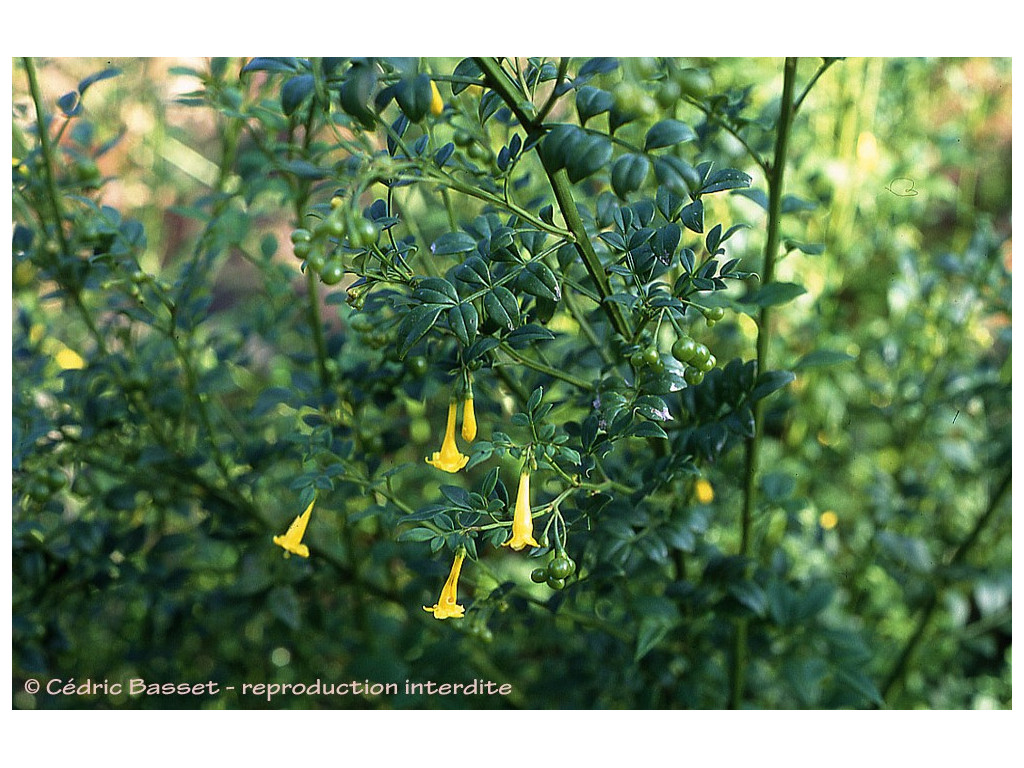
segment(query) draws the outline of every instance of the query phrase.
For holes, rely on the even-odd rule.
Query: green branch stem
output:
[[[762,286],[772,283],[779,246],[779,233],[784,175],[789,138],[793,115],[793,93],[797,61],[796,57],[788,57],[785,62],[783,91],[781,99],[781,113],[778,121],[773,161],[768,179],[769,202]],[[756,480],[764,422],[763,400],[759,400],[753,407],[755,428],[753,437],[749,438],[746,445],[745,473],[742,505],[739,556],[745,559],[751,555],[751,535],[753,512],[756,499]],[[742,705],[745,683],[747,647],[747,619],[742,617],[737,621],[730,674],[729,707],[734,710]],[[760,312],[756,345],[757,373],[762,374],[768,370],[768,356],[771,331],[771,307],[764,307]]]
[[[604,301],[612,292],[609,280],[603,264],[595,251],[578,211],[565,170],[552,171],[545,168],[557,203],[567,227],[574,240],[574,244],[602,300],[601,305],[616,332],[628,339],[632,337],[630,324],[617,303]],[[480,69],[484,72],[487,83],[502,99],[517,118],[530,137],[538,135],[542,128],[536,119],[531,116],[533,105],[522,98],[504,71],[494,59],[487,57],[479,57],[474,59]]]
[[[38,135],[43,160],[44,174],[46,178],[47,191],[54,218],[55,232],[63,254],[68,254],[69,250],[67,238],[63,228],[64,217],[53,166],[54,162],[53,151],[49,136],[48,128],[46,124],[42,98],[34,64],[31,57],[22,57],[29,83],[30,90],[35,109]]]

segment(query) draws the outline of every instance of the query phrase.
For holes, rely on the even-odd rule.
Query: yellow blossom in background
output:
[[[273,536],[273,542],[283,548],[288,552],[306,558],[310,557],[308,547],[301,541],[307,528],[313,507],[315,503],[315,498],[302,514],[296,517],[284,535]]]
[[[464,403],[463,415],[462,436],[468,442],[472,442],[475,438],[477,434],[477,424],[474,407],[474,397],[468,396]]]
[[[697,501],[701,504],[710,504],[714,499],[714,493],[713,488],[709,481],[701,477],[695,484],[695,494]]]
[[[450,401],[446,430],[441,450],[424,459],[427,463],[437,468],[450,473],[456,473],[468,463],[469,457],[460,453],[456,443],[455,432],[457,409],[457,401]]]
[[[54,358],[60,368],[64,370],[79,370],[85,368],[85,361],[79,354],[69,348],[62,346],[56,353]]]
[[[502,545],[518,551],[523,549],[528,545],[535,547],[540,546],[533,536],[533,526],[532,511],[530,501],[530,475],[529,471],[522,471],[520,478],[515,507],[512,528],[512,537]]]
[[[431,92],[432,96],[430,106],[430,113],[434,116],[439,116],[443,114],[444,107],[444,103],[439,90],[435,82],[431,80]]]
[[[433,607],[423,606],[424,610],[433,613],[435,618],[441,620],[449,618],[463,618],[466,609],[457,603],[457,595],[458,581],[465,555],[465,551],[461,548],[456,554],[448,579],[443,587],[437,603]]]
[[[838,522],[838,517],[836,513],[831,510],[827,510],[820,515],[819,522],[820,526],[825,530],[831,530],[837,526]]]

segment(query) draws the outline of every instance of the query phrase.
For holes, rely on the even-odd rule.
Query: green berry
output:
[[[675,105],[678,101],[681,95],[681,88],[679,84],[671,80],[666,80],[660,86],[656,94],[656,100],[663,109],[667,109]]]
[[[575,563],[565,555],[561,555],[556,557],[549,563],[547,571],[552,578],[561,579],[567,579],[575,570]]]
[[[548,571],[544,568],[535,568],[531,573],[531,580],[536,583],[545,583],[548,579]]]
[[[694,358],[697,346],[697,342],[691,337],[687,335],[683,335],[678,338],[672,347],[672,354],[675,359],[682,363],[688,363]]]
[[[314,272],[318,273],[322,271],[325,265],[326,260],[322,252],[318,251],[311,252],[306,260],[306,268]]]
[[[342,280],[345,271],[340,259],[333,258],[326,262],[320,271],[321,281],[328,285],[336,285]]]
[[[349,235],[351,244],[355,247],[367,246],[375,242],[377,238],[377,228],[374,223],[364,218],[359,218],[353,224]]]
[[[684,379],[686,383],[692,386],[698,385],[704,380],[705,372],[695,367],[688,367],[684,374]]]
[[[307,241],[299,241],[294,243],[293,248],[295,257],[300,260],[306,259],[312,250],[312,243]]]
[[[547,576],[546,582],[549,587],[554,590],[562,590],[565,586],[565,578],[558,578],[551,576]]]
[[[312,237],[310,230],[304,228],[300,228],[293,231],[290,236],[292,244],[297,244],[301,242],[307,243],[311,241]]]
[[[714,369],[717,364],[717,359],[712,353],[707,360],[701,365],[697,367],[705,373],[706,373]]]
[[[708,361],[711,355],[710,351],[706,345],[698,343],[696,346],[693,358],[689,361],[697,368],[702,368],[704,364]]]

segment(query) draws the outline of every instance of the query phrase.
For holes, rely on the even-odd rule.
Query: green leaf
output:
[[[449,327],[464,347],[468,347],[476,338],[479,319],[477,311],[472,303],[466,302],[450,308],[447,315]]]
[[[267,606],[272,614],[292,630],[296,630],[300,627],[299,608],[299,599],[294,589],[289,586],[277,586],[269,592],[267,598]]]
[[[613,154],[612,142],[604,135],[584,134],[583,138],[567,147],[565,165],[570,182],[576,183],[598,171],[609,163]]]
[[[429,110],[432,98],[431,78],[424,73],[404,78],[397,85],[395,91],[395,98],[403,112],[412,122],[419,122],[424,118]]]
[[[404,542],[424,542],[434,538],[436,534],[430,529],[422,527],[415,527],[404,530],[397,535],[397,541]]]
[[[421,279],[413,293],[413,298],[424,304],[456,305],[459,301],[459,297],[453,285],[443,278],[428,277]]]
[[[760,307],[774,306],[786,303],[805,293],[806,289],[799,284],[786,282],[773,282],[763,286],[751,295],[743,299],[743,303]]]
[[[116,67],[110,67],[102,70],[86,77],[79,82],[77,89],[80,95],[84,95],[87,89],[97,82],[115,77],[121,74],[122,70]]]
[[[825,245],[821,243],[805,243],[791,239],[787,239],[784,243],[784,247],[788,250],[797,249],[808,255],[819,255],[825,252]]]
[[[460,78],[480,78],[482,74],[475,61],[471,58],[467,58],[460,61],[456,66],[453,72],[453,75]],[[451,82],[452,96],[456,96],[464,90],[469,87],[469,84],[458,82]]]
[[[749,187],[752,180],[749,175],[736,169],[721,169],[710,174],[699,190],[699,194],[707,194],[725,190]]]
[[[461,232],[449,232],[442,235],[431,245],[431,252],[436,256],[442,256],[453,255],[472,251],[476,249],[477,243],[476,239],[467,233]]]
[[[830,366],[852,361],[856,358],[846,353],[830,350],[815,350],[805,355],[793,366],[794,370],[801,370],[813,368]]]
[[[519,323],[520,315],[518,301],[512,292],[504,286],[497,286],[484,295],[483,300],[484,311],[494,323],[510,330],[514,329]]]
[[[313,180],[327,177],[329,174],[328,170],[315,165],[305,160],[297,159],[282,163],[282,169],[291,173],[301,178]]]
[[[631,425],[625,433],[626,436],[641,437],[653,437],[667,439],[668,435],[662,427],[656,423],[649,421],[644,421]]]
[[[340,102],[344,111],[361,122],[364,128],[369,130],[375,127],[374,113],[368,107],[371,95],[377,81],[377,73],[375,67],[364,64],[354,64],[347,73],[340,87]]]
[[[773,392],[783,387],[792,382],[795,378],[795,374],[789,371],[769,371],[758,376],[750,395],[751,402],[756,402],[766,397]]]
[[[397,350],[400,358],[404,358],[410,349],[432,328],[444,306],[436,304],[419,306],[410,311],[400,324],[398,330],[398,335],[400,339]]]
[[[455,270],[455,277],[467,285],[473,287],[482,287],[490,284],[490,276],[488,268],[485,262],[479,256],[471,256]]]
[[[644,147],[644,151],[672,146],[683,142],[695,140],[698,136],[689,125],[673,119],[666,119],[655,124],[647,131]]]
[[[287,115],[291,116],[300,105],[314,90],[314,77],[310,74],[303,74],[289,78],[281,87],[281,102],[283,112]]]
[[[240,74],[245,74],[256,71],[279,72],[295,72],[299,70],[298,59],[294,57],[254,57],[242,67]]]
[[[611,173],[611,182],[614,192],[621,198],[625,198],[627,194],[641,188],[650,170],[651,162],[643,155],[630,153],[623,155],[615,161]]]
[[[587,85],[580,88],[576,95],[576,106],[581,125],[585,125],[590,118],[607,111],[612,107],[614,101],[611,93],[595,87]]]
[[[757,616],[763,618],[767,615],[768,599],[766,593],[759,585],[751,581],[741,581],[730,585],[729,592],[743,605],[749,609]]]
[[[515,348],[521,348],[537,341],[554,339],[555,335],[545,328],[534,324],[528,324],[514,330],[506,336],[505,341]]]
[[[561,294],[560,287],[553,272],[541,260],[534,260],[527,263],[517,279],[518,286],[531,295],[548,299],[552,301],[559,301]]]
[[[683,208],[680,213],[680,219],[684,226],[694,232],[699,234],[703,234],[704,218],[704,212],[703,203],[699,198]]]
[[[653,163],[655,174],[660,184],[668,191],[680,197],[689,196],[691,192],[690,186],[694,170],[688,163],[670,154],[655,157]]]
[[[569,156],[569,148],[578,142],[583,133],[578,126],[567,124],[558,124],[545,135],[540,144],[539,151],[542,160],[546,168],[553,172],[565,167]]]
[[[858,671],[851,671],[843,669],[837,669],[836,674],[838,680],[870,702],[879,707],[884,706],[884,701],[878,689],[872,680],[865,673]]]
[[[644,617],[639,624],[636,647],[633,661],[638,662],[643,658],[661,642],[673,626],[656,617]]]

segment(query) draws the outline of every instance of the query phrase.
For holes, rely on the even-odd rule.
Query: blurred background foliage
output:
[[[54,115],[57,179],[77,245],[100,259],[61,258],[38,213],[47,207],[31,97],[23,65],[14,70],[13,605],[15,707],[261,707],[262,701],[225,695],[209,699],[31,696],[16,683],[25,678],[248,682],[491,680],[513,684],[504,697],[280,697],[274,707],[723,707],[728,699],[729,644],[738,616],[750,622],[748,707],[1006,708],[1011,706],[1010,387],[1010,60],[846,59],[828,69],[810,93],[793,129],[785,191],[792,196],[776,278],[806,290],[776,312],[771,361],[797,378],[768,401],[750,579],[737,559],[743,451],[726,449],[675,488],[686,513],[669,536],[647,506],[620,497],[604,509],[608,525],[570,539],[569,550],[589,577],[558,593],[530,582],[526,553],[487,552],[487,568],[467,564],[462,585],[467,618],[439,623],[426,613],[448,571],[450,556],[399,538],[401,515],[437,499],[438,476],[422,459],[437,447],[451,380],[445,359],[397,356],[393,337],[346,305],[343,289],[319,303],[330,367],[345,395],[325,411],[308,396],[319,388],[305,281],[287,239],[298,223],[295,183],[267,156],[298,141],[273,74],[238,75],[245,60],[38,60],[42,102]],[[698,127],[701,156],[752,174],[751,190],[706,199],[708,220],[751,223],[731,239],[729,253],[757,272],[764,246],[764,179],[739,142],[691,109],[676,114]],[[711,73],[715,88],[770,124],[778,114],[783,69],[777,59],[682,60]],[[721,362],[750,359],[757,330],[738,289],[725,292],[726,318],[699,333]],[[423,248],[448,229],[450,213],[439,196],[415,185],[402,201],[402,217]],[[271,541],[301,511],[300,492],[316,486],[320,491],[307,538],[313,557],[285,559]],[[481,374],[476,395],[482,433],[501,428],[512,412],[507,381]],[[632,486],[652,471],[642,444],[614,453],[615,477]],[[490,169],[507,136],[490,124],[476,159]],[[585,206],[610,189],[607,168],[576,187]],[[447,107],[471,115],[481,95],[441,87]],[[579,348],[563,333],[550,354],[568,371]],[[526,391],[558,384],[534,371],[515,371]],[[582,419],[578,404],[559,397],[551,419]],[[479,200],[455,199],[460,223],[485,210]],[[519,464],[499,460],[506,499]],[[598,84],[641,76],[628,61]],[[551,110],[554,120],[575,121],[571,97]],[[346,471],[317,463],[325,440]],[[169,329],[160,298],[173,295],[178,310]],[[459,59],[434,59],[428,71],[450,74]],[[762,130],[753,147],[769,154],[773,133]],[[547,500],[562,488],[538,482],[534,492]],[[798,72],[806,82],[819,62],[803,59]],[[702,408],[694,386],[679,401]],[[576,521],[592,514],[581,500]]]

